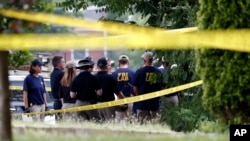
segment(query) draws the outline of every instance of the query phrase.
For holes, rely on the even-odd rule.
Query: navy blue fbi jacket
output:
[[[132,83],[135,72],[132,70],[128,68],[120,68],[118,69],[114,72],[112,74],[116,80],[117,82],[119,91],[122,91],[125,97],[130,97],[133,92],[133,88]]]
[[[152,92],[158,91],[162,89],[164,85],[163,80],[163,75],[161,71],[157,68],[152,66],[146,66],[137,70],[134,79],[134,87],[135,85],[138,89],[138,94],[141,95],[146,94]],[[138,109],[142,110],[151,111],[155,111],[159,110],[159,97],[155,98],[153,98],[151,99],[138,102],[137,101],[137,105]]]

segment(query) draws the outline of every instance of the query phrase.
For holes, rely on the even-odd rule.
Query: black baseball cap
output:
[[[108,61],[106,57],[103,57],[99,59],[97,63],[97,66],[101,68],[102,68],[108,65]]]
[[[38,59],[34,59],[31,63],[31,66],[42,66],[43,65]]]
[[[92,57],[88,56],[84,58],[84,60],[88,60],[92,66],[93,65],[95,64],[95,63]]]

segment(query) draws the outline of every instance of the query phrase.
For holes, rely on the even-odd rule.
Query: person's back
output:
[[[110,74],[108,74],[109,67],[108,66],[108,59],[107,61],[105,57],[99,59],[97,65],[99,70],[98,71],[95,75],[102,88],[102,95],[98,97],[98,101],[100,102],[104,102],[116,100],[115,99],[114,93],[115,94],[120,98],[123,98],[123,96],[118,89],[116,81],[114,77]],[[105,120],[108,120],[115,117],[115,108],[113,107],[107,107],[109,108],[104,108],[99,110],[100,112],[101,117]]]
[[[157,91],[161,89],[162,89],[163,85],[162,80],[162,72],[160,70],[153,66],[146,66],[142,68],[141,68],[136,71],[134,85],[137,86],[138,86],[138,95],[139,95],[152,92]]]
[[[61,101],[63,101],[62,105],[62,109],[69,108],[71,108],[75,106],[76,99],[70,97],[70,86],[73,80],[76,76],[76,66],[74,62],[72,61],[67,61],[64,70],[64,74],[60,82],[60,96],[63,100]],[[75,114],[70,112],[68,112],[63,114],[63,121],[70,120],[72,120],[73,119]]]
[[[71,98],[76,98],[76,102],[75,106],[77,107],[82,106],[93,104],[96,104],[98,100],[97,97],[98,95],[99,97],[102,93],[101,87],[98,81],[95,76],[92,75],[91,72],[93,68],[94,65],[90,60],[84,59],[80,61],[79,60],[78,66],[77,68],[81,70],[81,71],[78,76],[74,79],[71,86],[70,91]],[[77,112],[77,115],[80,120],[99,120],[100,118],[98,114],[98,112],[96,109],[94,110],[81,111]]]
[[[131,69],[129,67],[129,60],[128,56],[124,55],[121,55],[118,60],[119,68],[111,74],[114,76],[114,77],[116,81],[118,86],[118,90],[122,92],[124,96],[125,97],[129,97],[133,96],[133,87],[132,83],[134,76],[135,72]],[[117,107],[116,116],[118,120],[124,119],[123,118],[131,115],[132,113],[133,103],[129,103],[128,106],[127,110],[123,111],[124,110],[119,110]]]
[[[116,80],[118,85],[118,89],[122,92],[125,97],[130,97],[133,92],[133,88],[132,83],[135,72],[131,69],[129,67],[129,58],[127,56],[123,55],[122,54],[119,58],[119,67],[116,71],[115,70],[112,74]]]
[[[136,71],[133,85],[134,87],[134,93],[137,95],[141,95],[161,90],[163,87],[163,76],[161,71],[157,68],[153,66],[152,65],[153,60],[152,53],[150,52],[146,52],[142,57],[144,61],[144,67],[141,68]],[[159,98],[152,98],[152,99],[141,101],[136,103],[137,109],[137,114],[138,118],[141,122],[145,119],[150,120],[156,116],[156,112],[159,110],[159,106],[160,102],[159,103]]]
[[[114,78],[111,74],[107,74],[109,73],[105,71],[98,71],[95,76],[96,76],[96,77],[101,85],[102,89],[102,95],[98,98],[99,100],[99,102],[104,102],[116,100],[115,99],[114,93],[117,93],[118,92],[117,85]]]
[[[97,81],[95,80],[97,80],[90,72],[86,71],[83,71],[79,73],[79,74],[75,79],[72,84],[72,90],[76,91],[77,92],[76,99],[84,101],[91,101],[93,104],[97,102],[97,96],[95,92],[95,90],[99,89],[98,87],[99,85]]]

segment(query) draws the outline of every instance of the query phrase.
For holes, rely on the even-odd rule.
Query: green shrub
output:
[[[199,125],[198,130],[202,132],[209,133],[228,133],[229,131],[229,127],[224,125],[217,121],[204,121],[206,120],[202,121]]]
[[[216,116],[219,120],[228,125],[233,124],[237,124],[250,123],[250,101],[250,64],[247,62],[250,62],[250,54],[216,49],[201,49],[197,51],[197,71],[200,77],[203,81],[203,104],[212,114]],[[248,0],[235,1],[221,0],[216,1],[200,0],[200,9],[198,13],[198,25],[201,29],[205,30],[216,29],[235,29],[250,28],[250,14],[249,10],[250,6],[250,1]]]
[[[181,131],[186,132],[190,132],[195,130],[198,129],[199,125],[202,121],[214,121],[213,117],[210,115],[208,111],[203,108],[200,94],[196,94],[192,96],[180,96],[184,94],[180,94],[179,98],[181,104],[177,107],[173,107],[169,108],[166,103],[163,102],[163,106],[161,115],[161,122],[166,124],[169,125],[172,130],[180,132]],[[190,89],[199,93],[199,87],[192,89]]]

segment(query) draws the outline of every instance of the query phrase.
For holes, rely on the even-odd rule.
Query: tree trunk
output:
[[[10,95],[9,89],[8,72],[8,62],[7,58],[8,52],[6,51],[0,51],[0,63],[1,61],[0,68],[0,139],[3,141],[10,141],[12,140],[11,133],[11,122],[10,109],[9,105],[10,105],[9,99]]]

